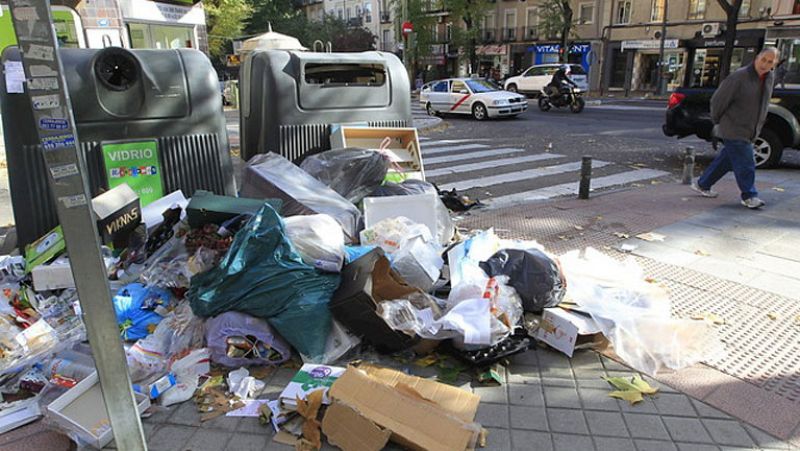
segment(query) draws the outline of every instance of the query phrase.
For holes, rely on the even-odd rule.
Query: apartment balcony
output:
[[[388,24],[392,23],[391,13],[381,13],[380,16],[380,23],[383,24]]]
[[[363,18],[361,17],[354,17],[356,18],[351,18],[347,20],[347,25],[350,27],[359,27],[363,26]]]
[[[481,41],[485,44],[492,43],[496,42],[497,38],[495,30],[489,29],[484,29],[482,32],[481,37]]]
[[[512,42],[517,40],[517,29],[515,28],[503,28],[502,31],[502,40],[505,42]]]

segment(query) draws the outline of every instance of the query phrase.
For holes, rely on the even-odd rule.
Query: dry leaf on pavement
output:
[[[691,319],[696,320],[704,320],[711,323],[718,325],[722,325],[726,324],[725,319],[715,314],[708,312],[701,312],[691,316]]]
[[[666,236],[657,233],[650,232],[641,234],[635,236],[642,240],[650,242],[654,242],[657,241],[662,242],[665,240]]]
[[[771,320],[775,320],[778,319],[778,314],[777,314],[773,312],[768,312],[767,315]]]
[[[695,250],[694,254],[700,256],[710,256],[711,254],[707,252],[700,249],[696,250]]]
[[[777,186],[772,188],[775,191],[780,192],[784,192],[785,190],[784,188],[778,187]]]
[[[638,391],[634,390],[628,390],[624,391],[614,391],[609,393],[610,397],[621,399],[628,401],[632,405],[637,403],[643,401],[642,393]]]
[[[626,233],[618,232],[614,232],[613,234],[619,238],[626,239],[630,238],[630,235]]]
[[[608,396],[628,401],[632,405],[643,400],[643,395],[653,395],[657,393],[658,389],[653,387],[647,382],[642,379],[638,374],[630,378],[626,377],[604,377],[603,379],[619,390],[610,392]]]

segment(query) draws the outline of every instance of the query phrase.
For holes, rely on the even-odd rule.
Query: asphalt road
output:
[[[445,188],[451,188],[500,206],[527,201],[542,200],[573,193],[577,188],[581,156],[593,157],[593,190],[614,189],[636,184],[657,183],[666,179],[680,177],[683,165],[683,150],[692,145],[698,153],[696,175],[710,162],[715,153],[709,144],[696,138],[677,139],[664,136],[661,129],[664,118],[665,103],[650,101],[604,101],[599,105],[589,105],[582,113],[574,114],[565,109],[540,112],[533,99],[527,112],[517,117],[479,122],[467,116],[445,116],[446,129],[426,135],[422,144],[423,156],[427,178]],[[800,169],[800,151],[786,150],[783,167]]]

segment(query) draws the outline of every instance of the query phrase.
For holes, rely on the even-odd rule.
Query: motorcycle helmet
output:
[[[567,64],[562,64],[560,67],[561,70],[566,73],[570,73],[571,71],[571,69],[569,65]]]

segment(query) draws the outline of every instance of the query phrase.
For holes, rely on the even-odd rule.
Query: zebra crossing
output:
[[[479,199],[491,209],[538,201],[577,194],[581,161],[561,154],[549,152],[537,152],[518,147],[509,147],[499,144],[494,144],[488,139],[435,139],[420,137],[422,157],[427,180],[437,184],[440,189],[447,190],[455,189],[460,193]],[[668,175],[666,171],[644,168],[633,168],[605,160],[592,160],[592,191],[656,179]]]

